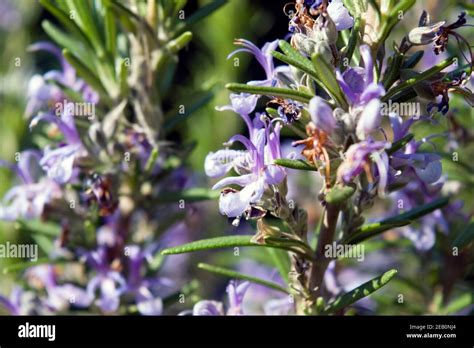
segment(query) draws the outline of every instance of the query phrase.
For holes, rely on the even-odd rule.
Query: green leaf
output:
[[[289,258],[288,253],[284,252],[284,251],[272,248],[265,248],[266,252],[270,255],[273,265],[276,267],[279,272],[280,275],[285,282],[286,283],[288,283],[289,279],[289,274],[291,267],[291,263]]]
[[[227,3],[227,0],[213,0],[213,1],[202,7],[195,12],[185,20],[185,22],[178,26],[176,32],[181,32],[188,28],[202,19],[208,16]]]
[[[281,49],[285,54],[275,51],[272,52],[272,55],[277,59],[288,64],[297,68],[308,75],[322,88],[324,88],[310,60],[302,55],[287,42],[283,40],[279,40],[279,45]]]
[[[450,65],[454,63],[456,57],[450,57],[442,62],[427,70],[421,73],[414,77],[410,78],[402,83],[391,89],[382,97],[382,101],[386,102],[393,96],[396,94],[414,86],[424,81],[429,78],[438,73]]]
[[[416,66],[418,63],[422,58],[424,54],[424,51],[421,50],[414,53],[410,56],[406,57],[406,58],[402,65],[402,69],[410,69]]]
[[[414,220],[418,218],[428,214],[438,209],[443,207],[449,203],[449,197],[445,197],[438,199],[414,209],[396,216],[381,221],[381,223],[392,223],[401,222],[409,220]]]
[[[116,45],[117,35],[117,30],[116,26],[114,13],[110,7],[106,6],[105,9],[104,19],[105,35],[106,48],[109,53],[112,57],[116,57],[117,53]]]
[[[8,274],[10,273],[23,271],[31,267],[39,265],[44,264],[50,263],[52,261],[48,258],[47,257],[43,258],[39,258],[38,260],[34,261],[16,262],[15,264],[7,266],[3,268],[3,274]]]
[[[400,77],[400,70],[403,62],[405,58],[404,55],[398,52],[395,52],[395,54],[389,58],[388,67],[384,75],[383,82],[384,87],[387,91]]]
[[[393,9],[389,16],[392,17],[399,17],[400,13],[405,13],[415,4],[416,0],[400,0],[402,1],[397,1],[397,4]]]
[[[354,193],[355,191],[355,187],[351,186],[335,186],[327,193],[325,199],[327,203],[332,204],[339,204],[345,201],[351,197]]]
[[[314,171],[318,171],[318,168],[314,166],[310,163],[306,161],[302,160],[295,160],[280,158],[281,159],[276,159],[274,160],[274,164],[284,167],[299,170]]]
[[[170,41],[166,46],[173,54],[177,53],[182,49],[192,40],[193,34],[189,31],[182,33],[179,37],[175,39]]]
[[[155,164],[158,157],[158,148],[154,147],[152,150],[150,155],[145,166],[145,172],[150,173],[153,168],[154,164]]]
[[[230,247],[247,246],[263,246],[251,241],[253,236],[249,235],[236,235],[234,236],[226,236],[213,238],[196,241],[182,245],[166,249],[161,252],[164,255],[178,254],[191,252],[205,250],[224,248]]]
[[[14,225],[15,229],[22,233],[28,233],[32,234],[35,233],[41,234],[52,237],[58,237],[61,232],[61,228],[58,224],[48,222],[44,222],[40,220],[19,220]]]
[[[454,314],[474,304],[474,292],[471,291],[460,295],[460,296],[454,299],[445,306],[445,307],[441,309],[439,314],[447,315],[452,314]]]
[[[319,54],[314,54],[311,59],[315,70],[317,75],[322,83],[323,87],[325,88],[326,92],[332,96],[343,109],[347,109],[348,106],[338,83],[335,75],[334,68],[327,63],[324,57]]]
[[[141,22],[141,19],[134,13],[121,4],[116,1],[112,2],[108,0],[104,0],[109,8],[115,13],[121,25],[129,31],[135,33],[137,29],[136,23],[132,19],[132,18],[138,22]]]
[[[199,263],[198,268],[217,274],[225,276],[234,279],[239,279],[249,281],[287,294],[290,292],[280,285],[276,283],[255,277],[247,275],[228,269],[204,263]]]
[[[402,148],[411,141],[414,137],[414,135],[410,133],[393,143],[391,147],[385,151],[389,156]]]
[[[358,16],[355,20],[347,46],[345,47],[344,58],[346,59],[342,59],[340,67],[344,69],[347,63],[348,66],[351,61],[355,48],[359,39],[362,19]]]
[[[77,39],[73,36],[67,34],[61,30],[49,21],[45,19],[42,23],[42,26],[46,33],[60,46],[67,49],[72,52],[76,52],[77,56],[89,69],[94,70],[94,65],[93,61],[91,58],[90,48],[81,41]]]
[[[309,102],[313,96],[309,94],[299,91],[285,88],[269,87],[253,86],[245,84],[234,83],[230,83],[224,86],[232,92],[241,93],[241,92],[246,93],[264,95],[278,97],[291,99],[306,103],[310,103]]]
[[[279,46],[280,48],[284,53],[287,58],[295,62],[297,62],[297,65],[304,67],[304,70],[310,71],[312,75],[315,75],[315,71],[313,66],[310,60],[303,56],[300,52],[290,45],[287,41],[283,40],[279,40]]]
[[[207,250],[231,247],[247,246],[273,248],[287,250],[299,254],[304,257],[308,257],[305,253],[298,249],[294,249],[294,245],[287,245],[283,243],[277,245],[268,243],[264,244],[260,244],[252,241],[253,235],[237,235],[235,236],[225,236],[201,240],[166,249],[161,252],[164,255],[179,254],[197,251]]]
[[[201,201],[206,200],[213,200],[219,198],[221,192],[204,188],[192,188],[183,191],[175,192],[162,192],[159,196],[159,204],[178,203],[181,199],[188,203]]]
[[[79,0],[66,0],[68,6],[70,10],[70,14],[69,18],[74,18],[78,25],[89,39],[96,51],[99,57],[104,57],[105,54],[97,28],[96,24],[93,20],[92,9],[89,5],[89,1]]]
[[[77,36],[81,41],[86,43],[92,48],[89,41],[87,37],[82,30],[78,27],[76,23],[70,19],[69,15],[68,15],[58,8],[56,6],[51,0],[40,0],[39,3],[55,17],[57,18],[59,22],[73,34]]]
[[[52,252],[55,248],[53,240],[49,237],[44,235],[38,234],[34,234],[31,236],[36,243],[43,252],[48,255]]]
[[[380,29],[378,30],[379,34],[376,41],[375,45],[372,47],[373,51],[377,50],[378,46],[385,42],[394,27],[401,19],[400,14],[404,14],[410,8],[415,4],[416,0],[401,0],[396,2],[397,4],[388,15],[389,16],[384,16],[384,20],[382,25]]]
[[[456,238],[452,244],[453,247],[462,248],[474,241],[474,223],[470,223]]]
[[[109,96],[101,82],[89,68],[87,67],[80,61],[69,51],[66,49],[62,51],[65,58],[73,67],[81,78],[82,78],[96,91],[101,94],[101,98]]]
[[[344,7],[346,7],[349,12],[354,18],[358,18],[362,16],[367,10],[367,1],[363,0],[343,0]]]
[[[126,59],[122,59],[120,65],[118,81],[119,86],[120,94],[124,99],[128,96],[129,88],[127,78],[128,80],[128,75],[129,69],[128,65],[125,60]]]
[[[301,61],[293,59],[288,56],[276,51],[273,51],[272,54],[275,58],[281,61],[297,68],[312,77],[317,83],[321,85],[321,82],[317,76],[316,72],[315,72],[313,67],[309,68],[307,65],[302,63]],[[307,58],[302,57],[305,59]]]
[[[341,244],[357,244],[370,238],[380,234],[388,230],[398,227],[405,226],[411,223],[410,219],[405,221],[401,221],[389,223],[379,222],[364,225],[360,227],[355,231],[341,241]]]
[[[382,275],[371,280],[354,289],[347,293],[339,296],[325,308],[324,313],[328,314],[336,312],[358,301],[363,298],[368,296],[381,288],[385,285],[397,274],[397,270],[393,269],[386,272]]]

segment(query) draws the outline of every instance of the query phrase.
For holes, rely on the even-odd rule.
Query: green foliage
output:
[[[397,274],[397,270],[393,269],[386,272],[380,276],[373,279],[352,290],[349,292],[339,296],[326,307],[324,311],[325,314],[330,314],[336,312],[345,308],[365,297],[370,295],[384,286],[391,281],[393,277]]]

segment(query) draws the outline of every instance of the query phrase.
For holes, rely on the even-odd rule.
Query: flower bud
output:
[[[446,23],[442,21],[429,26],[419,27],[412,29],[408,34],[407,38],[410,43],[414,45],[426,45],[432,43],[435,39],[437,35],[438,29]]]

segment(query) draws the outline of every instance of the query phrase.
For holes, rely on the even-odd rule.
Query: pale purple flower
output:
[[[310,100],[309,107],[309,112],[311,116],[311,119],[316,128],[321,130],[328,134],[332,134],[337,125],[337,121],[333,115],[333,110],[325,100],[320,97],[316,96]]]
[[[193,316],[220,316],[225,315],[223,303],[221,302],[209,300],[203,300],[196,303],[193,308],[192,313]]]
[[[242,315],[244,314],[242,310],[243,306],[243,302],[245,294],[250,286],[250,282],[246,281],[245,282],[233,280],[228,284],[226,290],[228,297],[229,303],[228,308],[226,313],[224,310],[224,305],[220,302],[207,300],[203,300],[198,302],[194,305],[192,313],[196,316],[208,316],[231,315]]]
[[[271,42],[268,42],[260,49],[251,42],[247,40],[241,39],[235,40],[235,44],[243,46],[243,48],[238,49],[229,54],[227,58],[228,59],[232,58],[236,53],[243,52],[247,52],[252,54],[257,60],[264,70],[266,75],[266,79],[270,84],[274,77],[274,66],[272,52],[277,48],[278,44],[278,39]]]
[[[366,45],[361,45],[360,50],[361,56],[364,63],[364,67],[356,67],[354,68],[350,67],[341,74],[339,70],[336,70],[336,76],[340,86],[350,104],[353,106],[358,106],[367,104],[373,99],[377,99],[385,94],[385,90],[382,84],[375,82],[373,70],[373,61],[371,56],[370,47]]]
[[[64,184],[68,182],[73,178],[74,172],[74,166],[76,159],[87,155],[87,152],[82,144],[74,122],[74,116],[70,113],[71,108],[66,107],[60,118],[49,114],[42,114],[33,118],[30,124],[30,129],[35,126],[41,121],[45,121],[55,124],[63,134],[65,141],[55,148],[49,146],[45,148],[43,156],[39,163],[46,172],[48,176],[60,184]]]
[[[356,130],[356,134],[359,139],[364,140],[375,130],[379,128],[381,124],[381,104],[380,100],[376,99],[371,99],[364,107],[357,124]]]
[[[338,169],[337,176],[339,181],[347,184],[364,171],[370,170],[371,171],[367,174],[372,176],[372,163],[375,164],[378,174],[377,191],[380,196],[383,196],[384,194],[388,179],[389,163],[388,156],[384,150],[390,147],[390,143],[379,141],[374,141],[369,139],[369,140],[357,143],[350,146],[345,155],[345,159]]]
[[[26,291],[19,286],[15,286],[12,290],[9,297],[5,297],[0,294],[0,307],[4,308],[8,311],[10,315],[16,315],[14,316],[23,315],[28,315],[32,314],[33,308],[33,293]]]
[[[157,288],[158,288],[166,283],[164,279],[152,278],[146,278],[143,276],[144,268],[146,261],[151,258],[156,250],[156,243],[142,250],[136,245],[126,247],[129,260],[128,264],[129,272],[126,285],[123,293],[134,295],[138,311],[143,315],[160,315],[163,311],[163,303],[161,298],[157,292]]]
[[[430,138],[440,136],[435,134],[417,141],[413,139],[401,149],[391,155],[391,166],[394,170],[399,172],[398,175],[403,180],[409,181],[415,177],[427,184],[432,184],[436,182],[441,178],[442,170],[441,157],[435,153],[418,152],[420,146],[426,143],[430,143]],[[390,122],[393,132],[393,142],[397,141],[407,135],[409,128],[416,120],[412,118],[402,121],[401,117],[394,114],[389,114]]]
[[[244,296],[251,284],[251,283],[247,281],[243,282],[233,280],[235,281],[231,281],[227,287],[226,291],[228,295],[229,303],[229,307],[226,315],[242,315],[243,313],[242,308]]]
[[[329,16],[336,26],[336,30],[340,31],[343,30],[348,29],[352,27],[354,23],[354,19],[350,15],[348,11],[344,6],[342,0],[332,0],[329,4],[327,8],[327,12]]]
[[[94,301],[100,309],[105,313],[113,313],[117,311],[120,303],[120,298],[126,286],[126,281],[119,272],[112,269],[110,265],[110,261],[108,257],[106,248],[99,246],[99,248],[86,254],[87,263],[97,274],[88,280],[87,289],[87,293],[89,297],[96,298],[96,293],[99,292],[99,298]]]
[[[255,284],[248,289],[245,295],[245,302],[243,306],[243,312],[247,315],[285,315],[294,314],[295,306],[293,299],[287,294],[258,284]],[[244,260],[239,263],[237,270],[244,274],[277,283],[285,287],[285,283],[277,271],[273,267],[266,266],[254,261],[248,260]]]
[[[268,185],[277,185],[283,181],[286,175],[285,171],[280,167],[273,164],[274,159],[281,158],[280,143],[280,132],[281,126],[278,122],[275,126],[266,122],[262,123],[257,118],[254,126],[251,122],[248,116],[242,115],[249,128],[249,138],[241,135],[235,135],[229,140],[228,145],[238,141],[243,144],[246,149],[245,155],[240,155],[231,159],[232,166],[226,160],[222,161],[216,160],[216,153],[211,153],[206,159],[206,163],[205,167],[208,174],[223,173],[233,168],[238,172],[239,176],[224,178],[214,185],[213,189],[221,189],[233,184],[243,187],[241,191],[229,190],[225,190],[221,195],[219,203],[220,212],[229,217],[240,217],[245,211],[249,209],[251,204],[256,203],[261,199],[265,190]]]
[[[278,40],[266,43],[261,50],[251,42],[244,39],[236,39],[235,44],[243,46],[244,47],[231,52],[226,59],[229,59],[239,52],[246,52],[250,53],[254,56],[265,71],[266,80],[250,81],[246,84],[254,86],[271,86],[275,84],[275,70],[273,62],[273,57],[270,53],[275,50],[278,44]],[[230,95],[232,106],[217,108],[219,110],[232,110],[240,114],[249,115],[254,109],[261,95],[242,93],[238,94],[234,93]]]
[[[53,265],[40,265],[29,268],[26,273],[26,277],[30,282],[35,283],[39,282],[46,291],[46,298],[41,298],[41,302],[49,311],[56,312],[64,311],[71,306],[82,308],[88,307],[91,303],[92,299],[87,292],[83,289],[74,285],[66,283],[61,285],[57,283],[57,278],[54,267]]]
[[[19,8],[16,6],[19,4],[12,0],[0,0],[0,29],[6,31],[10,32],[14,32],[19,29],[23,25],[23,21],[22,14]]]
[[[22,184],[12,187],[5,195],[0,205],[0,220],[10,221],[14,221],[21,218],[26,219],[34,219],[42,216],[45,206],[52,201],[61,197],[62,193],[58,185],[53,181],[47,178],[41,177],[40,169],[34,167],[39,158],[39,154],[35,151],[25,151],[19,154],[19,160],[17,164],[11,164],[4,161],[0,161],[0,166],[6,166],[16,172],[18,176],[22,181]]]
[[[54,55],[58,60],[61,66],[61,71],[55,70],[49,71],[43,76],[37,75],[33,76],[29,83],[27,95],[28,97],[28,102],[26,110],[26,114],[29,116],[40,110],[51,111],[57,103],[67,99],[65,95],[59,87],[52,83],[48,82],[50,80],[54,81],[71,89],[81,94],[85,102],[96,103],[100,100],[97,93],[81,79],[77,78],[75,70],[67,61],[62,54],[61,50],[50,42],[39,42],[30,46],[29,50],[34,52],[39,51],[45,51]]]
[[[430,214],[422,217],[413,224],[400,228],[400,232],[407,238],[411,240],[417,250],[425,251],[430,249],[434,246],[436,239],[435,230],[439,228],[446,233],[449,231],[448,223],[441,210],[436,210]],[[389,215],[398,214],[415,208],[422,204],[426,204],[438,197],[442,184],[432,185],[427,185],[419,181],[411,181],[402,189],[393,193],[392,198],[395,205]]]

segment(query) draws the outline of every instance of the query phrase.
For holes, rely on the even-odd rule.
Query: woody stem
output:
[[[330,204],[328,202],[323,218],[323,223],[320,230],[315,255],[315,260],[311,268],[308,285],[310,293],[311,291],[313,302],[322,294],[322,284],[325,272],[331,259],[325,256],[325,247],[333,242],[340,208],[338,205]]]

